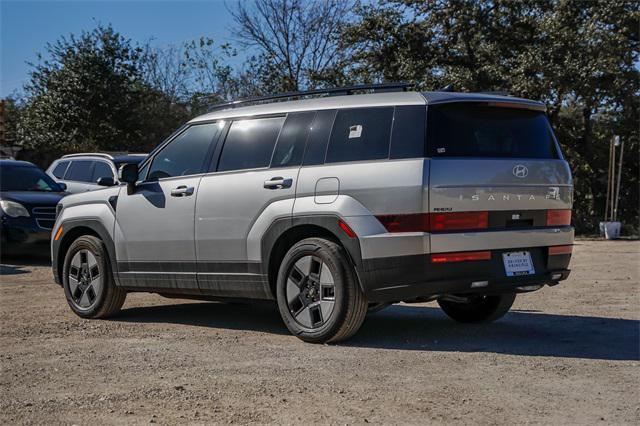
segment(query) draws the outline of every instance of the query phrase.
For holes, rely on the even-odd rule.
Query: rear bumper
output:
[[[374,302],[394,302],[446,294],[483,293],[496,293],[516,291],[522,291],[521,287],[549,284],[556,284],[569,276],[570,254],[549,256],[547,247],[514,248],[491,250],[491,260],[486,260],[433,264],[429,254],[380,258],[364,259],[358,273],[368,300]],[[535,271],[533,275],[510,277],[506,276],[501,253],[513,251],[530,250]]]

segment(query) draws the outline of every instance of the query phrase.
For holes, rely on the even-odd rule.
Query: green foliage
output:
[[[157,144],[168,131],[178,125],[173,108],[164,93],[155,90],[141,80],[139,68],[142,50],[113,30],[111,26],[99,26],[90,32],[84,32],[78,37],[71,35],[46,46],[46,56],[40,56],[38,63],[34,64],[26,90],[27,99],[18,124],[18,138],[26,148],[60,152],[104,150],[113,151],[125,149],[131,151],[144,151]]]

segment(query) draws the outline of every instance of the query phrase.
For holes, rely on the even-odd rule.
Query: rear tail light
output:
[[[431,215],[431,231],[437,231],[464,230],[471,230],[484,229],[488,228],[488,212],[482,212],[436,213]]]
[[[552,246],[548,248],[548,254],[551,255],[559,255],[572,254],[572,245],[564,245],[560,246]]]
[[[431,254],[431,263],[440,263],[461,262],[468,261],[491,260],[491,251],[476,251],[474,252],[467,252],[447,253]]]
[[[488,229],[488,212],[467,212],[445,213],[436,213],[385,215],[376,216],[388,232],[421,232],[444,231],[475,230],[484,229]]]
[[[429,222],[430,223],[429,213],[423,214],[411,214],[389,215],[376,216],[388,232],[392,233],[395,232],[430,232]]]
[[[565,226],[571,224],[571,210],[548,210],[547,213],[546,226]]]

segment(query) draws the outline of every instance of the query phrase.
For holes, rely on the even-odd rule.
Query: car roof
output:
[[[403,105],[421,105],[438,104],[452,102],[495,102],[519,104],[541,110],[545,107],[543,103],[526,99],[488,93],[432,92],[399,91],[395,92],[319,97],[315,98],[290,101],[280,101],[234,108],[230,106],[225,109],[219,109],[192,119],[189,123],[193,123],[239,117],[248,117],[256,115],[282,114],[290,112],[297,112],[313,110],[365,107],[398,106]]]
[[[67,161],[71,160],[84,159],[99,159],[111,161],[115,163],[123,163],[125,162],[138,163],[145,159],[148,154],[144,153],[127,154],[117,155],[113,155],[105,153],[78,153],[74,154],[69,154],[65,155],[58,159]]]
[[[30,162],[20,160],[16,160],[0,159],[0,166],[8,166],[29,167],[37,167],[36,165]]]
[[[137,164],[141,162],[146,158],[147,158],[147,154],[133,154],[129,155],[125,155],[115,156],[113,158],[113,162],[116,163],[133,163]]]

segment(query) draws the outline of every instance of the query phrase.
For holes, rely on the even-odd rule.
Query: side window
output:
[[[392,159],[425,157],[426,153],[425,145],[426,137],[426,110],[425,106],[398,106],[395,109],[391,141],[390,158]]]
[[[98,179],[104,177],[113,177],[113,173],[111,167],[106,163],[102,161],[96,161],[93,173],[92,182],[96,183]]]
[[[93,173],[94,161],[90,160],[73,160],[70,165],[65,177],[66,180],[84,182],[91,182]]]
[[[394,107],[383,107],[381,108],[367,108],[339,110],[337,114],[330,139],[325,162],[328,163],[383,159],[388,159],[391,128]]]
[[[313,120],[315,116],[315,112],[305,112],[301,113],[290,113],[287,117],[278,139],[271,163],[271,168],[299,166],[301,164],[306,142]]]
[[[277,117],[275,118],[263,118],[242,120],[234,121],[231,125],[223,147],[218,166],[218,171],[226,171],[247,169],[265,167],[269,165],[278,135],[285,119],[284,117]]]
[[[150,167],[147,180],[154,181],[162,178],[191,175],[203,172],[209,150],[214,139],[220,132],[223,126],[217,123],[194,125],[186,129],[155,155]]]
[[[63,178],[69,164],[69,161],[60,161],[53,170],[52,173],[56,178],[61,179]]]
[[[327,144],[330,136],[332,127],[336,116],[336,110],[322,110],[317,112],[315,119],[311,127],[311,131],[309,135],[306,150],[304,157],[303,165],[316,165],[323,164],[327,148]]]

